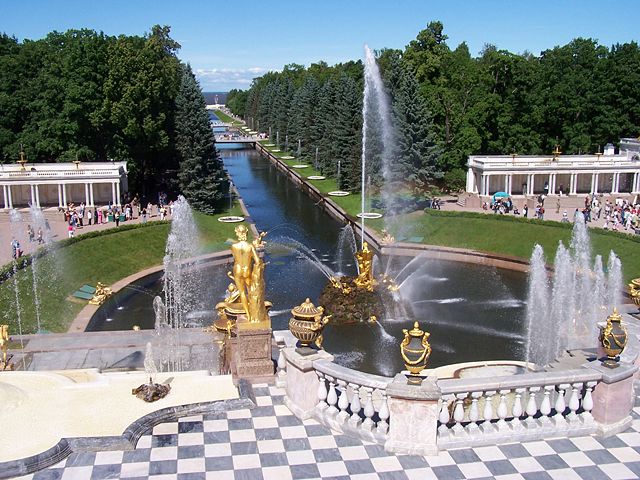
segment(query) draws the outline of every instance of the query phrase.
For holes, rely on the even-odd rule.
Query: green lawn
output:
[[[220,110],[212,110],[215,114],[222,122],[230,124],[233,126],[237,125],[241,125],[242,123],[234,119]]]
[[[95,233],[91,238],[82,239],[80,235],[76,241],[68,245],[64,243],[58,249],[35,261],[40,295],[40,316],[42,329],[54,332],[64,332],[81,309],[86,305],[86,301],[71,299],[71,294],[84,283],[94,285],[99,281],[109,285],[138,271],[161,264],[164,256],[166,240],[171,225],[166,222],[149,222],[145,227],[129,229],[113,229]],[[33,265],[19,271],[16,276],[0,284],[0,323],[7,323],[11,333],[18,333],[16,302],[16,278],[20,304],[23,334],[37,331],[37,324],[33,282]],[[218,222],[217,218],[223,215],[209,216],[194,211],[195,218],[201,236],[200,241],[204,253],[228,249],[227,240],[236,238],[233,231],[236,225]],[[236,206],[224,215],[241,215],[240,208]]]

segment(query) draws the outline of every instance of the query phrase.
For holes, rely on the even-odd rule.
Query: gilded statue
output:
[[[98,282],[96,286],[96,290],[92,298],[89,302],[89,304],[94,305],[102,305],[106,299],[112,295],[113,293],[111,288],[100,282]]]
[[[248,231],[246,226],[240,224],[235,230],[238,241],[231,246],[231,250],[234,260],[232,275],[239,298],[248,321],[254,323],[268,321],[267,310],[265,306],[265,294],[264,271],[265,264],[258,254],[258,249],[264,246],[263,239],[267,232],[260,233],[258,237],[251,244],[247,240]]]
[[[2,353],[2,359],[0,362],[0,370],[13,370],[13,364],[10,363],[11,356],[8,355],[8,350],[10,339],[8,332],[8,325],[0,325],[0,350]]]
[[[356,253],[355,256],[358,266],[359,273],[354,282],[358,287],[365,289],[368,291],[373,291],[374,284],[376,283],[373,276],[373,252],[369,248],[367,242],[363,242],[362,250]]]

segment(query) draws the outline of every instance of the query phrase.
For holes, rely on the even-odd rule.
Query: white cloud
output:
[[[250,67],[248,68],[225,68],[203,69],[196,69],[195,74],[201,86],[205,90],[212,88],[218,88],[222,89],[231,88],[247,88],[251,83],[253,79],[275,69],[263,67]]]

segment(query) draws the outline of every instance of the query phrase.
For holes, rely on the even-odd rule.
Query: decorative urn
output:
[[[404,338],[400,346],[401,354],[406,368],[409,372],[408,379],[409,384],[420,384],[422,380],[419,374],[426,366],[432,350],[428,341],[430,334],[420,329],[418,322],[415,322],[412,330],[403,329]]]
[[[618,366],[619,356],[625,348],[627,341],[627,332],[625,328],[621,323],[622,318],[615,307],[613,313],[607,318],[606,325],[601,332],[599,340],[603,348],[607,358],[602,361],[603,365],[610,368],[615,368]]]
[[[300,348],[297,349],[298,353],[305,355],[311,354],[315,351],[311,346],[314,342],[318,348],[320,347],[322,331],[329,320],[330,316],[323,316],[324,308],[320,306],[316,307],[308,298],[300,305],[295,307],[291,311],[293,317],[289,322],[289,328],[292,334],[298,339]]]

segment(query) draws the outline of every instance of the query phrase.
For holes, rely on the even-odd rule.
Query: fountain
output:
[[[542,247],[536,244],[530,262],[529,287],[526,318],[527,330],[526,359],[539,365],[547,365],[559,357],[564,350],[593,346],[598,335],[597,322],[605,318],[607,314],[620,305],[623,284],[620,259],[611,251],[608,260],[607,275],[604,271],[602,259],[598,254],[593,260],[588,231],[582,215],[576,214],[570,245],[568,249],[560,242],[555,256],[553,276],[549,276],[546,269]]]

